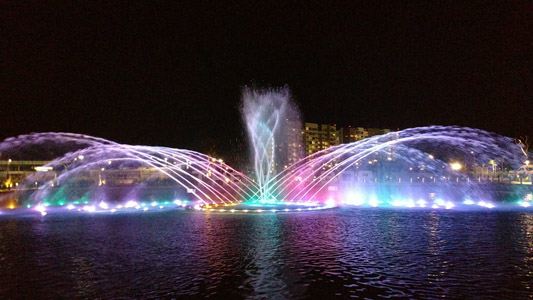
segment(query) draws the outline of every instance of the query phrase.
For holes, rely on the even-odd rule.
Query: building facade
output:
[[[392,131],[389,129],[371,128],[357,127],[353,127],[349,126],[347,127],[339,128],[339,133],[340,143],[346,144],[358,141],[369,137],[386,134]]]
[[[302,132],[302,126],[301,122],[297,121],[293,121],[287,120],[287,137],[286,144],[287,144],[286,163],[283,165],[290,165],[295,163],[302,159],[305,155],[304,154],[305,149],[304,146]]]
[[[47,165],[50,161],[22,160],[10,160],[0,160],[0,189],[8,189],[16,187],[20,183],[24,183],[27,177],[34,174],[38,171],[40,176],[36,177],[37,179],[42,178],[43,180],[47,180],[55,178],[56,174],[51,168],[44,168],[43,166]]]
[[[328,148],[340,144],[340,139],[335,125],[331,125],[325,124],[320,125],[316,123],[304,123],[304,127],[302,131],[303,138],[305,147],[305,154],[306,156]]]

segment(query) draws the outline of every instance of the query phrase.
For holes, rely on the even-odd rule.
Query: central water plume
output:
[[[298,134],[300,131],[299,111],[293,103],[291,97],[289,87],[277,88],[256,89],[244,87],[242,93],[242,104],[241,111],[243,120],[246,126],[250,147],[252,164],[255,178],[259,188],[258,196],[260,201],[265,202],[276,201],[271,192],[272,187],[269,183],[276,174],[281,169],[289,163],[289,147],[293,147],[300,143],[298,140],[292,141],[288,141],[288,133],[291,126],[297,132],[297,136],[301,138]]]

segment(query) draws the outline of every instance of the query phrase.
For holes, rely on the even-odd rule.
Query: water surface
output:
[[[533,213],[501,212],[421,211],[386,209],[338,208],[323,211],[292,213],[236,214],[214,214],[192,211],[171,211],[110,215],[70,214],[24,217],[0,216],[0,299],[65,299],[198,298],[251,298],[277,299],[319,298],[323,299],[348,298],[485,299],[523,299],[533,297]]]

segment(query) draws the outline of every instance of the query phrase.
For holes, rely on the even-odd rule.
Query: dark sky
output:
[[[283,1],[261,5],[249,0],[239,4],[229,4],[224,1],[159,4],[126,1],[116,4],[81,3],[58,6],[43,3],[23,4],[14,1],[2,4],[0,32],[0,138],[36,131],[63,131],[90,134],[125,143],[159,145],[225,153],[242,147],[243,131],[239,115],[240,90],[243,85],[272,86],[289,85],[306,121],[343,125],[400,128],[438,124],[477,127],[508,136],[533,135],[533,1],[503,1],[492,5],[481,1],[471,4],[445,2],[437,6],[432,0],[417,4],[392,1],[388,4],[372,4],[379,1],[361,1],[349,6],[330,1]]]

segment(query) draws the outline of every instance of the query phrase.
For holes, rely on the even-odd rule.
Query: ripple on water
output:
[[[291,299],[298,298],[434,298],[443,296],[447,298],[522,299],[530,296],[533,279],[533,214],[513,212],[444,212],[368,209],[335,209],[319,212],[253,215],[235,214],[207,214],[183,211],[137,215],[93,216],[52,216],[48,218],[0,219],[0,278],[9,278],[0,284],[0,298],[170,298],[174,297]]]

